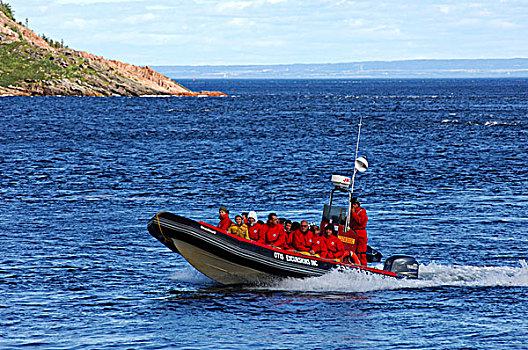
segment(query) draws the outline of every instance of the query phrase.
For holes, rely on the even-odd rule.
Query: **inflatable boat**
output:
[[[321,231],[328,224],[335,225],[338,237],[343,243],[345,249],[349,254],[340,259],[328,259],[315,255],[311,255],[293,250],[283,249],[234,235],[202,221],[197,221],[167,212],[159,212],[148,221],[148,232],[175,253],[180,254],[201,273],[222,284],[252,284],[265,283],[273,279],[290,277],[300,278],[321,276],[331,270],[355,270],[368,274],[374,274],[390,278],[418,278],[419,265],[415,258],[405,255],[396,255],[387,259],[382,269],[360,265],[358,257],[352,253],[356,251],[357,236],[350,222],[353,200],[352,195],[356,173],[367,171],[368,163],[365,157],[357,158],[361,125],[360,119],[353,176],[349,177],[333,175],[331,180],[334,187],[331,191],[329,204],[324,206],[321,224]],[[348,207],[344,208],[332,205],[336,193],[348,193]],[[366,254],[367,262],[380,262],[382,256],[368,247]]]
[[[399,255],[387,259],[383,270],[356,264],[346,259],[340,261],[302,254],[293,250],[286,250],[242,238],[219,229],[203,221],[197,221],[167,212],[159,212],[149,220],[148,227],[149,233],[174,252],[180,254],[195,268],[208,277],[224,285],[241,284],[256,284],[267,283],[277,279],[289,277],[300,278],[320,276],[333,269],[342,270],[354,269],[369,274],[376,274],[392,278],[418,278],[418,264],[415,259],[409,256]],[[375,259],[377,254],[370,254],[371,259]]]

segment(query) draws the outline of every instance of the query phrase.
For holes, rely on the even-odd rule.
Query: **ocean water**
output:
[[[492,80],[218,80],[181,82],[194,90],[220,90],[231,95],[227,98],[136,98],[0,97],[0,348],[105,349],[112,348],[259,349],[528,349],[528,79]],[[161,209],[215,224],[218,208],[225,204],[233,214],[254,209],[262,219],[272,210],[283,217],[318,222],[331,189],[331,174],[351,175],[359,118],[363,117],[359,154],[368,156],[370,169],[356,177],[355,190],[369,216],[369,243],[387,257],[401,252],[418,258],[421,271],[420,280],[393,280],[351,272],[332,272],[317,278],[284,280],[265,286],[225,287],[210,280],[148,234],[147,220]]]

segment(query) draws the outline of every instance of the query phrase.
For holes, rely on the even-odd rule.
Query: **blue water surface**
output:
[[[230,95],[226,98],[148,98],[2,97],[0,106],[0,348],[104,349],[108,348],[263,349],[527,349],[528,339],[528,126],[528,79],[500,80],[232,80],[182,81],[193,90],[220,90]],[[254,209],[263,220],[271,210],[291,219],[320,222],[322,206],[329,200],[331,174],[351,175],[359,118],[363,117],[359,154],[368,156],[369,170],[356,177],[355,190],[369,216],[369,243],[387,256],[398,253],[413,255],[420,261],[421,279],[414,281],[385,279],[353,273],[332,272],[319,278],[285,280],[266,286],[225,287],[206,278],[148,234],[146,223],[156,212],[164,210],[216,224],[219,206],[226,205],[233,214]]]

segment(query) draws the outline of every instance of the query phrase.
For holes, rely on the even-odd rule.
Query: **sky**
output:
[[[10,4],[18,21],[25,23],[27,17],[30,29],[79,50],[137,65],[225,65],[359,62],[364,61],[390,61],[412,59],[528,58],[528,0],[437,1],[421,0],[398,1],[296,0],[236,0],[232,1],[194,0],[3,0]]]

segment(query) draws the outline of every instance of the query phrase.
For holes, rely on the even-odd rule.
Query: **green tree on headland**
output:
[[[28,41],[24,38],[19,28],[15,24],[6,23],[6,26],[16,33],[18,33],[19,41],[11,42],[4,42],[0,40],[0,87],[19,86],[24,83],[34,83],[47,80],[60,79],[64,77],[71,77],[80,78],[78,66],[82,63],[67,65],[64,53],[58,52],[50,52],[42,49]],[[0,9],[11,21],[16,22],[10,5],[4,1],[0,0]],[[53,47],[58,48],[64,48],[63,42],[55,41],[42,35],[43,39]]]
[[[16,22],[10,5],[4,0],[0,0],[0,20],[2,32],[0,36],[0,96],[10,95],[39,96],[59,95],[66,96],[117,96],[166,95],[198,96],[204,93],[193,92],[147,67],[132,66],[121,62],[114,61],[65,47],[63,40],[57,41],[51,39],[42,34],[40,39],[28,26],[28,18],[25,26],[20,22]],[[206,94],[213,96],[223,96],[219,91]]]
[[[0,11],[1,11],[9,18],[14,21],[14,14],[10,5],[11,4],[5,3],[1,0],[0,1]]]
[[[1,11],[10,19],[16,22],[13,11],[10,4],[5,2],[2,0],[0,0],[0,11]],[[41,38],[43,39],[51,46],[55,48],[68,48],[68,46],[65,46],[63,40],[59,41],[55,41],[52,39],[47,37],[43,34],[42,33]],[[15,27],[13,30],[19,34],[21,42],[23,40],[22,35]],[[25,27],[28,28],[29,19],[27,17],[25,21]],[[21,25],[24,25],[22,22],[17,22]]]

